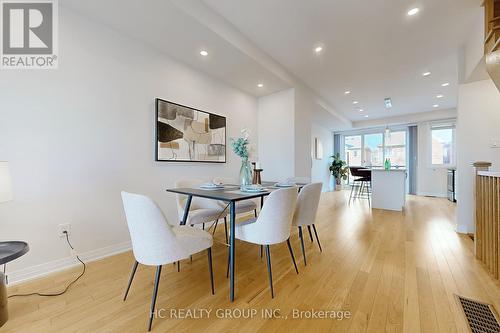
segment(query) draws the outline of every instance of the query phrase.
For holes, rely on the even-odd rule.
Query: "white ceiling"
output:
[[[329,104],[329,108],[319,108],[314,118],[331,129],[343,121],[335,112],[355,122],[436,110],[432,106],[439,103],[439,109],[455,108],[457,103],[458,65],[459,49],[463,44],[478,4],[476,0],[324,0],[87,0],[59,0],[62,5],[144,43],[196,69],[206,73],[255,96],[262,96],[292,87],[289,77],[295,77],[304,82]],[[406,12],[414,6],[422,9],[416,17],[407,17]],[[392,97],[394,107],[389,111],[384,108],[384,97]],[[317,56],[312,49],[319,44],[323,45],[324,51]],[[202,57],[198,52],[203,49],[209,52],[209,57]],[[420,75],[427,70],[433,73],[425,78]],[[451,82],[449,87],[440,87],[443,82]],[[263,88],[256,87],[259,82],[265,83]],[[437,99],[436,94],[443,94],[445,98]],[[350,95],[344,95],[345,90],[353,91]],[[351,104],[355,100],[359,101],[358,105]],[[356,108],[364,108],[361,114]]]
[[[196,69],[206,73],[255,96],[262,96],[278,91],[290,88],[288,84],[249,56],[241,51],[229,42],[186,13],[171,1],[161,0],[149,0],[145,1],[137,0],[60,0],[61,5],[92,19],[126,35],[142,42]],[[199,52],[203,49],[209,52],[208,57],[202,57]],[[265,82],[263,89],[256,86],[259,82]]]
[[[262,49],[308,85],[348,118],[354,121],[366,120],[365,113],[372,119],[435,110],[432,105],[439,104],[439,109],[456,108],[457,100],[458,68],[458,55],[474,16],[472,9],[478,6],[477,1],[465,0],[306,0],[202,0],[224,17]],[[384,108],[384,97],[392,97],[394,107],[389,111]],[[421,9],[418,15],[411,17],[406,16],[407,11],[415,5]],[[319,56],[314,53],[312,48],[321,43],[325,48]],[[421,77],[424,70],[433,72],[429,77]],[[354,107],[362,107],[366,111],[361,113]],[[441,87],[443,82],[449,82],[451,86]],[[437,99],[436,94],[443,94],[445,98]],[[353,91],[349,96],[343,93],[347,90]],[[360,102],[355,106],[351,103],[355,100]]]

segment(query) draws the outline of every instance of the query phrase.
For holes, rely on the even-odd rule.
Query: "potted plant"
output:
[[[329,169],[333,177],[335,177],[335,181],[336,185],[341,185],[341,180],[347,180],[348,178],[349,169],[346,162],[342,160],[339,153],[336,154],[331,156],[332,160],[333,159]]]

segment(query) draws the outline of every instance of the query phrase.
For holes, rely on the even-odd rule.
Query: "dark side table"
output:
[[[0,243],[0,265],[4,265],[11,261],[16,259],[27,253],[29,251],[29,247],[26,242],[18,241],[5,241]],[[8,318],[8,301],[7,294],[6,277],[4,272],[0,271],[0,328],[7,322]]]

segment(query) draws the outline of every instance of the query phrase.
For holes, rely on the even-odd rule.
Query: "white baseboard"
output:
[[[445,198],[447,197],[447,193],[441,193],[423,192],[417,192],[417,195],[420,196],[427,196],[434,197]]]
[[[76,266],[81,264],[74,258],[68,257],[41,264],[10,272],[7,271],[9,285],[13,285],[40,277]],[[78,253],[79,258],[86,263],[94,261],[131,250],[131,241],[120,243],[82,253]]]

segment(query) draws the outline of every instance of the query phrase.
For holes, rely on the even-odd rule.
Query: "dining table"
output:
[[[193,197],[197,197],[225,202],[229,207],[229,219],[230,223],[229,244],[229,259],[230,301],[233,302],[235,294],[235,233],[236,215],[235,208],[236,202],[246,200],[260,198],[261,204],[261,209],[264,204],[264,198],[272,192],[284,186],[277,186],[279,182],[263,181],[262,184],[263,190],[259,192],[252,192],[242,191],[239,185],[233,184],[226,184],[221,188],[210,189],[206,188],[170,188],[165,191],[177,194],[186,195],[187,199],[185,204],[183,216],[180,224],[185,226]],[[307,184],[303,183],[296,183],[292,186],[298,187],[298,191]]]

